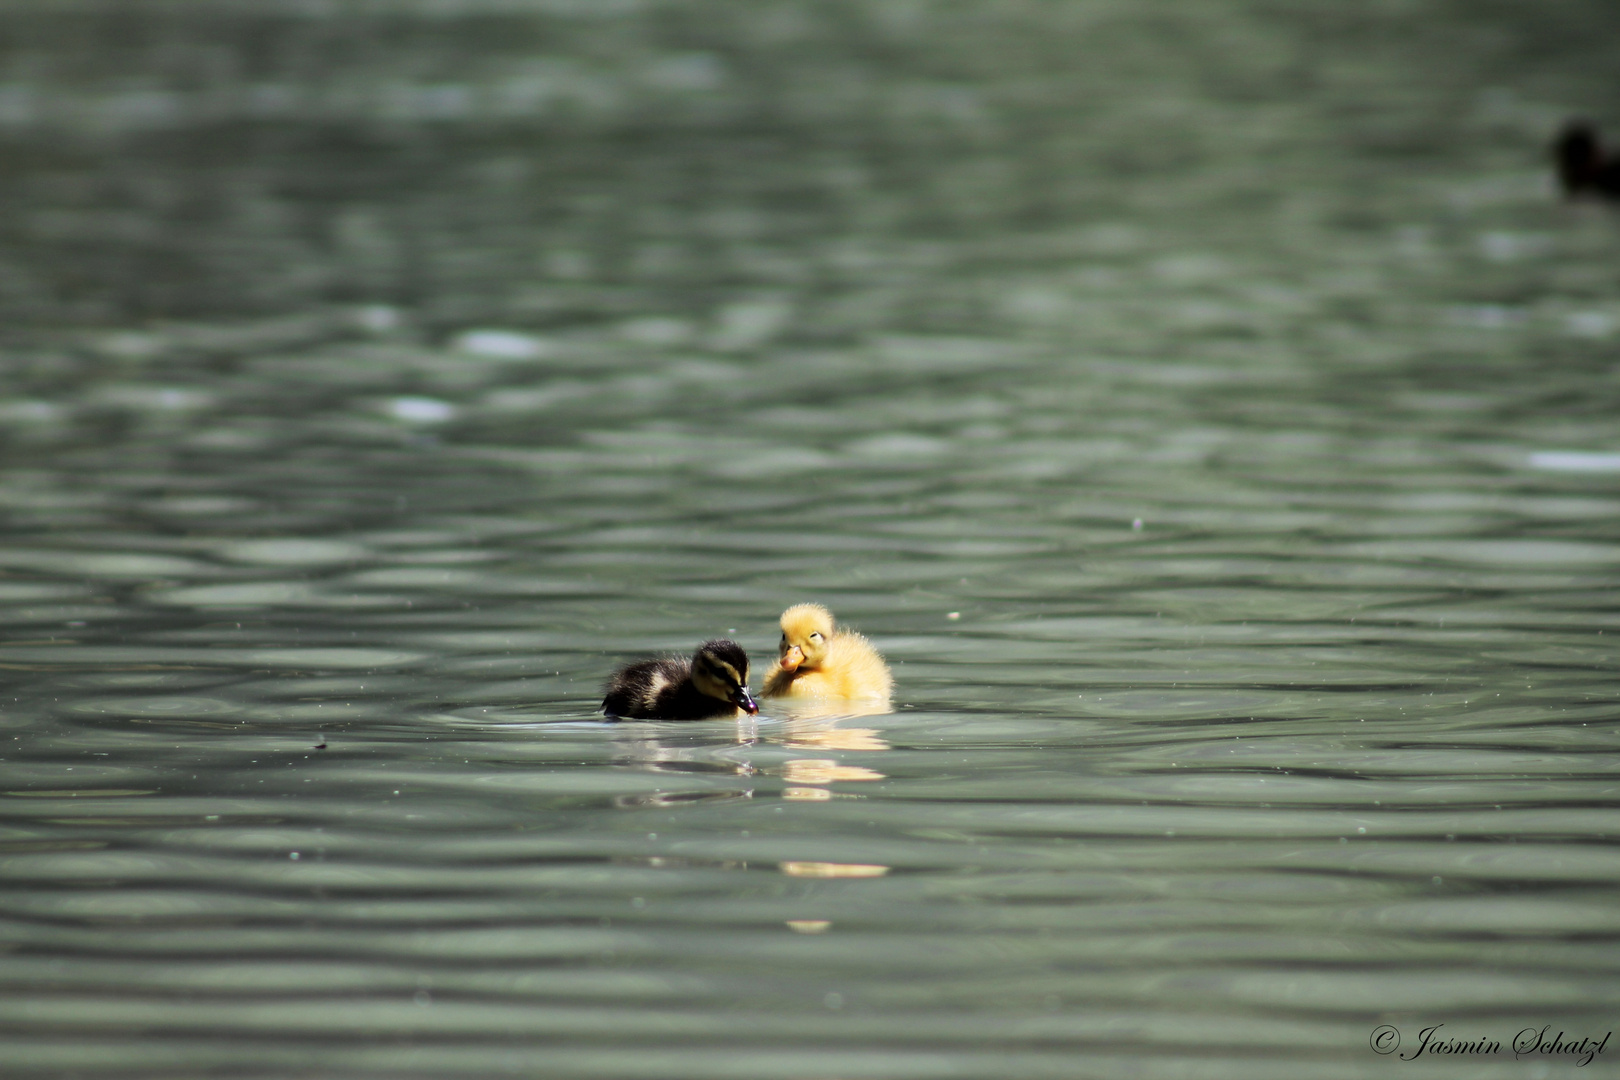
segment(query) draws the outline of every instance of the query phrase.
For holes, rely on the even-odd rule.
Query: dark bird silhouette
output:
[[[715,639],[701,645],[690,661],[668,658],[644,661],[624,667],[613,675],[604,688],[603,712],[608,716],[633,719],[688,720],[736,716],[739,710],[750,715],[758,712],[758,707],[748,690],[749,660],[741,646],[731,640]]]
[[[1565,126],[1553,147],[1560,180],[1566,195],[1573,197],[1590,192],[1611,199],[1620,199],[1620,157],[1606,156],[1594,128],[1584,121],[1572,121]]]

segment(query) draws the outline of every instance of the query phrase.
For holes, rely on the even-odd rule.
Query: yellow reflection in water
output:
[[[783,788],[782,798],[787,800],[800,801],[829,801],[832,797],[832,792],[824,788],[814,787],[794,787]]]
[[[786,925],[795,932],[803,934],[818,934],[826,932],[832,925],[831,920],[787,920]]]
[[[790,861],[780,863],[779,867],[786,875],[804,878],[871,878],[885,876],[891,868],[885,865],[869,864],[849,864],[809,861]]]
[[[880,737],[876,729],[858,728],[843,729],[830,726],[826,727],[798,728],[790,725],[783,738],[784,744],[791,747],[820,748],[865,751],[881,751],[890,749],[890,745]]]
[[[860,766],[846,766],[833,759],[794,759],[784,763],[782,777],[791,784],[826,784],[839,781],[871,781],[885,779],[885,774]]]

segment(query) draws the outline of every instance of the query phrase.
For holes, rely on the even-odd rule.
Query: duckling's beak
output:
[[[759,707],[750,694],[746,685],[735,689],[732,700],[734,704],[750,715],[756,715],[759,711]]]
[[[780,658],[780,666],[784,671],[793,672],[804,663],[804,655],[801,647],[796,645],[789,648]]]

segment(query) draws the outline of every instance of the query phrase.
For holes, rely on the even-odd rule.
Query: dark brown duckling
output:
[[[1566,195],[1573,197],[1590,192],[1612,199],[1620,199],[1620,157],[1606,155],[1591,124],[1580,121],[1573,121],[1566,125],[1553,147],[1560,180]]]
[[[664,720],[691,720],[757,714],[758,707],[748,690],[749,660],[739,644],[726,639],[714,639],[700,646],[690,661],[670,658],[650,660],[632,664],[616,672],[604,688],[603,712],[611,717]]]

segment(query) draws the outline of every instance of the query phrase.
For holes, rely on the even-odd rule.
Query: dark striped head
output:
[[[758,713],[758,707],[748,691],[749,661],[745,652],[738,643],[725,639],[715,639],[701,645],[692,659],[692,681],[694,686],[705,695],[730,703],[750,714]]]

